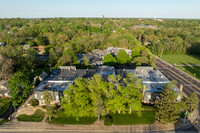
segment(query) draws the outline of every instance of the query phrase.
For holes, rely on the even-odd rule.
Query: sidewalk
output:
[[[183,128],[190,126],[190,123],[186,122],[187,123],[183,125],[181,120],[179,121],[175,124],[167,124],[165,125],[159,124],[155,122],[154,124],[138,125],[120,125],[104,126],[104,124],[102,120],[100,123],[95,122],[94,124],[90,125],[64,125],[50,124],[43,122],[18,122],[16,119],[12,121],[4,124],[5,125],[0,125],[0,132],[13,132],[11,131],[18,132],[27,132],[31,131],[31,132],[50,131],[68,131],[87,132],[145,132],[164,131],[172,131],[176,129]]]

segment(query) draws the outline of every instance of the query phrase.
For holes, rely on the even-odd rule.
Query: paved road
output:
[[[183,83],[183,92],[188,96],[194,92],[196,92],[196,93],[200,100],[200,82],[193,78],[187,74],[178,69],[171,65],[165,62],[160,59],[157,59],[157,63],[156,65],[160,68],[158,68],[168,79],[172,80],[176,80],[179,87],[181,83],[182,85]]]

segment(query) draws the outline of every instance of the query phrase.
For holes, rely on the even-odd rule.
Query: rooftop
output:
[[[79,77],[88,78],[92,77],[95,73],[99,74],[104,78],[102,79],[108,80],[109,75],[115,75],[113,76],[119,75],[123,77],[124,77],[129,73],[136,74],[138,78],[142,79],[142,84],[146,86],[146,92],[161,92],[163,91],[163,87],[166,83],[170,83],[170,82],[159,70],[155,70],[151,67],[138,67],[135,69],[115,69],[114,67],[108,66],[99,66],[95,69],[76,69],[76,67],[72,66],[61,66],[60,69],[56,69],[52,71],[50,75],[43,81],[42,81],[38,87],[36,87],[34,91],[54,90],[55,91],[64,91],[69,84],[69,83],[73,83],[74,80]],[[172,89],[175,91],[181,91],[176,87]]]

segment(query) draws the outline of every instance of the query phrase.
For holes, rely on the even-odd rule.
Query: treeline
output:
[[[46,46],[45,53],[50,54],[52,58],[49,62],[50,66],[61,65],[68,65],[72,64],[76,61],[75,54],[80,52],[85,53],[89,52],[95,49],[103,49],[112,46],[130,49],[134,49],[138,47],[145,47],[149,48],[151,52],[158,55],[162,53],[163,54],[170,54],[185,53],[196,54],[199,52],[195,49],[199,47],[200,37],[200,20],[181,20],[165,19],[161,22],[151,19],[130,19],[108,18],[104,19],[98,18],[62,18],[34,19],[23,19],[17,18],[15,19],[0,19],[0,42],[5,42],[7,46],[11,46],[15,47],[21,44],[25,44],[42,46]],[[149,28],[147,27],[132,29],[132,26],[136,26],[139,25],[152,25],[158,27],[155,29]]]
[[[65,111],[67,116],[72,116],[78,118],[86,116],[91,117],[97,116],[100,120],[100,115],[104,115],[108,113],[114,113],[118,112],[119,114],[122,113],[135,111],[139,114],[141,114],[142,109],[143,111],[142,104],[142,85],[141,80],[136,77],[130,73],[129,73],[126,78],[122,78],[122,77],[118,75],[115,77],[112,75],[109,76],[108,81],[107,81],[97,74],[96,74],[89,80],[86,78],[77,78],[74,82],[74,84],[69,85],[69,86],[64,92],[64,96],[62,100],[62,106]]]

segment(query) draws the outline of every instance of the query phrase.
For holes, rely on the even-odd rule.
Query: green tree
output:
[[[185,102],[185,106],[186,108],[185,109],[189,111],[190,112],[191,112],[198,107],[199,100],[195,92],[193,92],[190,96],[186,98]]]
[[[144,49],[140,51],[141,53],[141,57],[147,57],[149,54],[147,49]]]
[[[112,75],[109,76],[108,88],[107,88],[103,90],[106,98],[105,97],[105,101],[106,111],[108,112],[112,111],[110,112],[116,113],[117,110],[119,114],[126,109],[126,105],[125,107],[126,102],[123,95],[124,86],[121,86],[119,83],[119,82],[122,77],[118,75],[116,76],[118,77],[115,77]]]
[[[88,89],[89,87],[90,92],[90,96],[92,101],[91,102],[94,109],[94,112],[95,114],[98,118],[98,123],[100,119],[100,116],[104,114],[105,113],[105,109],[102,97],[103,97],[103,93],[102,93],[103,91],[101,90],[107,89],[108,85],[107,87],[107,82],[103,81],[101,76],[97,74],[95,74],[91,79],[89,82]]]
[[[98,118],[98,124],[100,121],[100,116],[104,114],[105,114],[105,109],[102,98],[100,97],[98,97],[95,103],[95,109],[94,110],[95,114]]]
[[[118,53],[117,54],[116,59],[117,57],[117,61],[119,64],[123,64],[130,63],[131,60],[129,56],[126,52],[126,51],[120,49]]]
[[[29,48],[25,56],[25,62],[24,66],[26,67],[25,70],[26,68],[29,72],[31,69],[35,69],[35,67],[36,53],[37,53],[36,50],[32,49],[34,48]]]
[[[128,73],[127,77],[123,79],[125,80],[124,81],[126,85],[125,89],[123,90],[124,92],[123,97],[125,97],[125,101],[127,102],[128,107],[130,111],[131,114],[132,110],[137,112],[140,116],[142,109],[143,111],[142,104],[142,84],[141,79],[139,79],[134,75],[132,73]]]
[[[12,101],[14,106],[17,106],[24,103],[32,90],[32,86],[29,80],[29,77],[23,73],[21,72],[16,72],[10,79],[8,82],[8,87],[11,92],[11,101]]]
[[[116,65],[117,61],[115,57],[114,57],[110,54],[109,54],[105,56],[104,59],[104,64],[107,65]]]
[[[63,103],[62,104],[63,107],[67,116],[69,116],[76,117],[76,118],[78,121],[80,117],[87,116],[94,116],[93,108],[92,108],[90,95],[89,94],[88,83],[88,79],[81,78],[77,78],[74,82],[74,84],[70,84],[70,85],[64,92],[64,98],[62,100]]]
[[[52,100],[53,102],[53,97],[49,91],[47,90],[43,92],[43,99],[45,103],[46,107],[46,113],[49,118],[49,121],[51,121],[51,117],[53,117],[53,108],[51,104]]]
[[[57,57],[57,56],[53,48],[50,48],[49,53],[49,60],[48,60],[50,68],[50,72],[52,70],[52,66],[56,63]]]
[[[172,90],[172,88],[175,86],[171,84],[166,84],[165,86],[165,90],[161,93],[159,98],[155,103],[155,117],[160,123],[165,124],[171,123],[175,123],[179,117],[178,110],[176,109],[177,105],[176,100],[176,96]]]
[[[89,63],[89,59],[86,57],[88,56],[84,56],[84,66],[89,66],[90,64]]]

